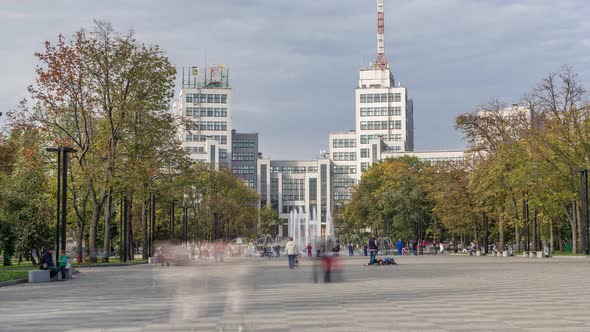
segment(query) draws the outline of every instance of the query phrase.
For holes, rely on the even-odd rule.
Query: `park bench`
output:
[[[32,270],[28,272],[28,282],[31,283],[40,283],[47,282],[51,281],[50,275],[50,271],[48,270]],[[65,270],[66,279],[71,279],[73,274],[73,269],[70,267],[66,267]],[[57,279],[61,278],[61,273],[58,273],[56,277]]]

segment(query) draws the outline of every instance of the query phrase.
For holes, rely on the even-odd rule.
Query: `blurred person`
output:
[[[413,255],[418,255],[418,241],[416,240],[415,239],[412,245],[412,251]]]
[[[377,242],[374,236],[372,236],[369,238],[368,245],[370,257],[369,265],[373,265],[375,261],[376,255],[377,257],[378,247]]]
[[[225,251],[225,247],[221,241],[218,241],[214,246],[214,253],[215,261],[218,262],[223,262],[224,255]]]
[[[310,243],[308,243],[306,247],[308,257],[312,257],[312,247]]]
[[[444,245],[442,241],[439,243],[440,250],[440,254],[443,255],[445,248],[444,250]]]
[[[368,256],[368,247],[366,243],[364,244],[363,245],[363,250],[364,256]]]
[[[292,237],[291,236],[285,246],[285,253],[288,257],[289,268],[294,270],[295,265],[295,261],[297,253],[297,249]]]
[[[399,256],[403,255],[403,251],[404,245],[403,241],[400,238],[397,243],[397,248],[398,254]]]
[[[193,242],[195,241],[191,242],[190,247],[190,259],[193,260],[195,259],[196,249],[195,242]]]
[[[65,266],[56,267],[53,261],[52,256],[54,252],[54,247],[49,247],[46,252],[42,255],[40,269],[43,270],[48,270],[50,273],[50,278],[56,278],[59,273],[61,274],[62,278],[61,280],[66,280],[66,275]]]
[[[349,244],[348,246],[349,256],[353,256],[354,254],[354,249],[352,244]]]
[[[339,256],[339,252],[341,248],[341,247],[339,243],[337,243],[334,249],[335,255],[335,256]]]

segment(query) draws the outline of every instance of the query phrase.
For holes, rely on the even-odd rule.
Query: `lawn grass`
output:
[[[26,265],[20,266],[0,266],[0,282],[10,280],[27,278],[29,276],[29,272],[32,267],[30,264],[27,267]]]
[[[38,269],[38,266],[34,266],[30,261],[21,262],[20,265],[17,260],[13,261],[11,266],[4,266],[0,265],[0,282],[17,279],[26,278],[28,277],[28,271]],[[108,263],[103,263],[99,258],[99,262],[95,263],[85,262],[80,264],[78,263],[74,263],[71,265],[75,268],[79,267],[92,266],[99,266],[105,264],[131,264],[146,263],[148,260],[140,259],[136,259],[125,262],[121,262],[119,258],[111,257]]]

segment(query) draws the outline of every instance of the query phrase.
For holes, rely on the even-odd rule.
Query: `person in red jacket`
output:
[[[312,247],[310,243],[308,243],[306,247],[308,257],[312,257]]]

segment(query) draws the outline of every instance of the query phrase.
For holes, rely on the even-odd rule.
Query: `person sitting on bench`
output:
[[[52,257],[54,250],[53,246],[47,249],[47,250],[42,256],[40,269],[43,270],[49,270],[50,272],[50,278],[52,278],[56,277],[58,272],[60,272],[62,277],[61,281],[66,279],[66,275],[65,266],[57,267],[54,263]]]

